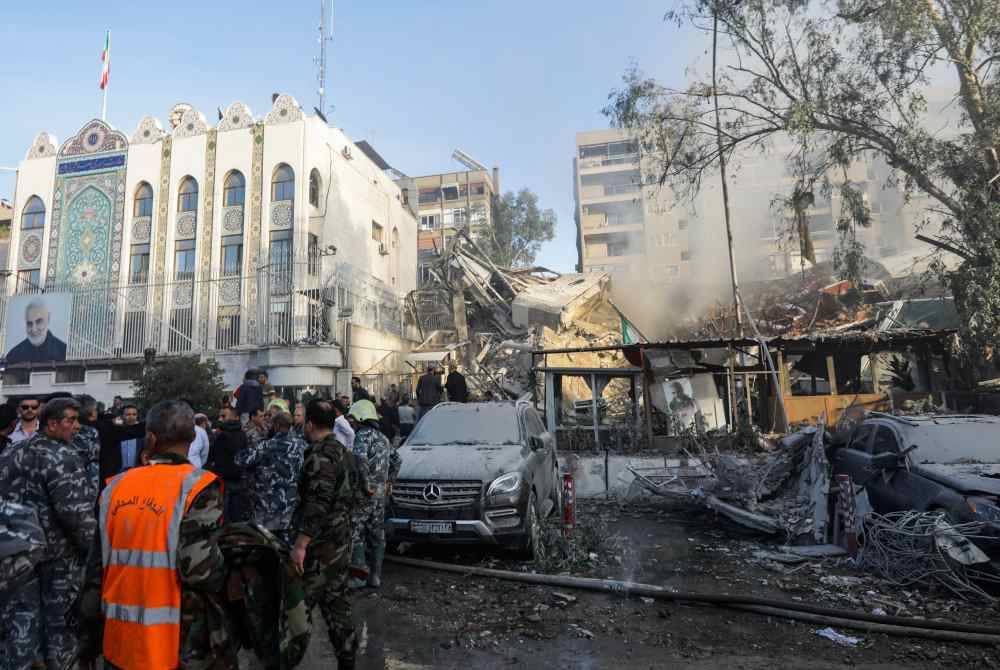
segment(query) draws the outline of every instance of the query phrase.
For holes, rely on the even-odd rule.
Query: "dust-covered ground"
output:
[[[365,630],[365,647],[358,668],[662,668],[821,669],[849,666],[868,668],[1000,668],[1000,648],[897,637],[839,629],[841,633],[863,638],[855,647],[841,646],[815,634],[822,625],[801,623],[728,609],[646,600],[418,569],[386,562],[382,591],[359,591],[355,598],[355,622]],[[607,543],[606,554],[573,566],[573,574],[639,581],[688,591],[751,594],[868,611],[879,608],[889,613],[1000,626],[1000,612],[995,608],[975,606],[921,590],[901,590],[849,567],[844,559],[815,560],[790,567],[753,554],[775,547],[703,513],[678,508],[610,503],[583,503],[577,514],[586,523],[599,522],[625,541]],[[532,567],[495,551],[419,547],[408,550],[406,556],[523,571]],[[309,653],[302,667],[312,669],[337,667],[319,617]]]

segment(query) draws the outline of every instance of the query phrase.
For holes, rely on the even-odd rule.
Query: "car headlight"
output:
[[[978,520],[995,523],[1000,523],[1000,507],[994,502],[986,498],[978,497],[968,497],[966,502],[972,512]]]
[[[519,493],[521,488],[522,478],[520,472],[513,472],[502,475],[494,480],[489,487],[487,494],[488,497],[499,496],[507,496]]]

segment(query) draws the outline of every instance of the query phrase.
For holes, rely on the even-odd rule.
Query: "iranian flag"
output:
[[[106,38],[104,48],[101,57],[103,64],[100,79],[100,89],[103,90],[107,88],[109,79],[110,69],[110,30],[106,34]]]

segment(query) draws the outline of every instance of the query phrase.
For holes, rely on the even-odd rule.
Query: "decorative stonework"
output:
[[[227,235],[232,234],[241,234],[243,230],[244,216],[244,207],[240,205],[224,207],[222,217],[222,232]]]
[[[176,239],[190,239],[195,237],[197,220],[197,213],[192,210],[187,212],[181,212],[177,217],[175,235]]]
[[[176,309],[183,309],[192,307],[193,291],[193,282],[183,282],[178,284],[174,287],[173,306]]]
[[[265,124],[275,124],[288,123],[301,120],[303,116],[301,108],[293,96],[283,94],[278,96],[274,102],[271,110],[267,115],[265,119]]]
[[[208,315],[210,311],[209,301],[210,297],[210,284],[208,280],[210,273],[213,245],[214,204],[217,140],[217,130],[213,129],[208,131],[206,147],[205,195],[203,199],[204,214],[202,218],[204,231],[202,237],[203,241],[198,252],[200,261],[198,270],[201,281],[201,287],[196,315],[199,325],[199,340],[205,350],[209,349]]]
[[[229,105],[223,113],[222,117],[216,129],[221,132],[226,131],[249,128],[253,125],[253,117],[250,108],[244,103],[238,101]]]
[[[253,147],[251,171],[250,210],[249,230],[246,239],[245,249],[247,258],[247,267],[252,275],[258,271],[262,210],[263,168],[264,133],[264,124],[256,124],[253,129]],[[246,329],[240,342],[255,343],[257,338],[258,309],[257,300],[257,282],[250,281],[247,286],[245,299],[247,319],[241,319],[241,327]]]
[[[220,305],[234,305],[238,306],[240,303],[240,289],[241,281],[239,277],[222,279],[219,286],[219,301]]]
[[[208,124],[203,114],[194,109],[189,109],[184,113],[178,126],[174,129],[173,136],[179,138],[193,137],[207,133],[208,129]]]
[[[33,269],[39,266],[43,248],[42,238],[40,232],[34,231],[29,231],[22,235],[20,246],[20,260],[19,267],[23,269]]]
[[[153,276],[156,283],[152,306],[152,310],[156,310],[152,315],[150,323],[151,336],[148,342],[155,347],[161,349],[162,323],[166,313],[163,299],[165,278],[166,238],[168,222],[168,198],[160,196],[155,231],[155,245],[153,249],[155,256],[155,263]],[[159,194],[169,193],[170,177],[170,162],[172,150],[172,136],[164,136],[161,152],[161,165]]]
[[[164,138],[166,134],[159,120],[152,116],[145,116],[139,123],[131,139],[131,144],[152,144],[160,141]]]
[[[60,159],[57,167],[49,237],[46,276],[46,287],[50,289],[62,284],[90,284],[94,282],[117,282],[121,266],[122,243],[124,230],[125,182],[125,153],[103,157],[117,159],[111,169],[103,165],[79,165],[92,160]],[[105,134],[104,143],[125,144],[123,137],[110,138]],[[105,126],[99,122],[91,122],[90,127]],[[70,170],[61,169],[69,166],[74,168]]]
[[[26,160],[56,156],[56,138],[46,132],[41,132],[36,137],[26,155]]]
[[[293,201],[285,200],[271,203],[270,221],[272,229],[291,229],[293,221]]]
[[[149,243],[151,238],[152,217],[135,217],[132,222],[131,231],[131,243],[138,244]]]
[[[128,287],[127,292],[127,311],[132,312],[140,312],[147,310],[147,288],[144,284],[139,286]]]
[[[59,151],[59,157],[76,156],[116,151],[127,151],[128,142],[124,134],[114,129],[106,123],[98,119],[93,119],[76,135],[64,142]]]

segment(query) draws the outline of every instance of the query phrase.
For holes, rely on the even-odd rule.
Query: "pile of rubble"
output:
[[[621,343],[621,316],[609,298],[610,278],[606,273],[561,274],[539,267],[516,270],[497,266],[466,231],[462,230],[453,239],[429,271],[430,281],[413,294],[413,305],[424,342],[413,351],[417,354],[448,350],[454,361],[462,365],[472,393],[481,398],[522,398],[532,390],[531,351],[546,348],[577,348]],[[590,397],[590,392],[580,389],[580,397]]]
[[[852,330],[873,326],[879,315],[878,304],[901,297],[900,288],[877,262],[869,261],[866,267],[868,276],[858,285],[836,278],[831,262],[820,263],[788,277],[744,286],[742,294],[761,334],[765,336],[799,335],[807,332]],[[733,336],[736,332],[735,308],[731,304],[720,303],[711,307],[695,321],[685,324],[678,335],[685,339],[707,339]]]

